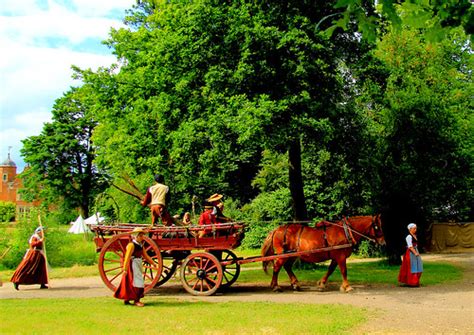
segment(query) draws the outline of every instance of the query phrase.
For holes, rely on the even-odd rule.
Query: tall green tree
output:
[[[25,187],[24,195],[31,200],[38,199],[45,205],[51,204],[59,206],[64,210],[70,210],[78,208],[82,217],[88,217],[95,196],[107,187],[104,177],[94,164],[95,149],[91,140],[93,130],[97,123],[92,116],[92,111],[95,105],[94,94],[87,86],[72,88],[56,101],[52,111],[52,121],[44,124],[41,134],[23,140],[22,155],[29,166],[23,176]]]
[[[344,48],[359,42],[355,36],[343,33],[328,40],[321,31],[330,24],[318,26],[322,18],[335,11],[334,3],[294,2],[238,2],[217,4],[207,1],[183,2],[179,1],[157,2],[143,2],[137,5],[126,20],[131,28],[113,31],[108,43],[114,50],[120,65],[117,70],[107,69],[99,73],[82,73],[87,81],[91,82],[102,99],[104,107],[97,116],[100,124],[93,137],[98,146],[99,164],[110,167],[118,175],[125,170],[143,186],[155,171],[163,171],[175,192],[190,196],[178,200],[177,208],[184,205],[192,194],[203,196],[219,191],[246,203],[257,194],[251,183],[257,173],[262,151],[266,149],[288,156],[288,183],[296,220],[308,217],[303,181],[302,156],[305,146],[326,146],[327,131],[345,110],[336,106],[343,101],[343,80],[339,66]]]
[[[387,18],[394,29],[401,30],[408,25],[415,28],[419,28],[425,30],[425,36],[430,42],[441,41],[447,36],[452,28],[462,26],[466,35],[471,36],[474,32],[474,8],[471,0],[433,0],[429,1],[423,0],[412,0],[408,1],[398,0],[385,0],[377,1],[378,5],[378,10],[368,10],[364,5],[368,1],[356,0],[338,0],[334,7],[345,10],[338,13],[326,16],[323,20],[331,20],[333,24],[326,32],[330,35],[336,28],[342,28],[347,29],[354,20],[358,26],[358,31],[362,33],[363,38],[374,41],[380,33],[381,19],[383,17]]]
[[[370,93],[370,110],[375,119],[380,122],[381,148],[382,160],[380,165],[381,189],[380,205],[384,210],[390,255],[395,262],[401,252],[403,237],[406,233],[406,225],[410,222],[417,222],[420,227],[420,234],[423,238],[426,223],[434,219],[450,219],[463,220],[472,218],[473,188],[473,151],[472,54],[468,38],[459,29],[451,32],[447,40],[437,43],[428,42],[421,30],[407,28],[402,31],[393,31],[387,34],[380,43],[375,55],[383,63],[372,74],[364,73],[373,79],[366,81],[366,87]],[[381,79],[377,74],[385,77],[380,86],[377,81]]]

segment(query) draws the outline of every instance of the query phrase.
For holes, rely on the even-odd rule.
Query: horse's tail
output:
[[[273,237],[275,233],[278,228],[275,229],[269,233],[265,240],[263,245],[262,246],[262,257],[274,255],[273,241]],[[268,274],[267,269],[269,265],[269,264],[273,264],[273,260],[270,261],[266,260],[268,261],[262,261],[262,264],[264,272]]]

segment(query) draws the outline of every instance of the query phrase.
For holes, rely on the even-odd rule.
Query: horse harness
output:
[[[305,225],[301,225],[298,231],[297,236],[297,242],[296,249],[294,250],[298,251],[300,246],[301,238],[301,236],[306,226]],[[287,241],[287,231],[291,224],[289,224],[285,225],[283,240],[283,247],[286,252],[288,250],[285,250],[288,244]],[[273,241],[273,236],[272,239]]]
[[[347,241],[352,245],[350,246],[357,244],[357,243],[352,233],[353,229],[348,222],[346,217],[343,217],[342,222]]]

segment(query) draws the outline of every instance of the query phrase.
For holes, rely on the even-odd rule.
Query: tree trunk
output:
[[[301,144],[299,138],[292,141],[289,146],[289,186],[292,198],[293,217],[294,221],[298,221],[307,220],[307,210],[305,201],[303,179],[302,180],[301,157]]]

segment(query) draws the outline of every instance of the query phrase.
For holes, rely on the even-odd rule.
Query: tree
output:
[[[24,195],[30,199],[41,199],[45,205],[50,204],[61,205],[67,209],[79,208],[82,217],[88,217],[90,208],[96,195],[108,186],[104,181],[104,175],[94,166],[95,149],[91,140],[92,132],[97,123],[91,116],[95,104],[94,95],[87,86],[77,88],[72,88],[56,101],[52,111],[52,122],[45,124],[40,135],[27,138],[23,142],[22,155],[29,167],[25,172],[24,178],[25,188]]]
[[[394,29],[399,30],[403,29],[408,25],[414,28],[421,28],[425,30],[426,37],[430,42],[441,41],[449,34],[451,28],[462,26],[467,35],[472,35],[474,32],[474,9],[470,0],[445,0],[423,1],[419,0],[411,1],[400,1],[386,0],[378,1],[378,11],[368,10],[364,5],[367,1],[355,0],[338,0],[334,8],[345,9],[338,13],[325,17],[324,20],[331,19],[334,24],[326,30],[329,35],[337,28],[346,28],[355,20],[362,35],[366,39],[373,42],[380,33],[381,22],[382,17],[387,18]]]
[[[83,72],[84,79],[93,85],[101,97],[103,108],[97,116],[100,124],[94,135],[94,140],[98,145],[99,165],[110,167],[116,176],[124,170],[143,186],[155,171],[163,171],[175,192],[190,195],[186,198],[177,199],[173,206],[182,208],[193,193],[203,196],[220,190],[246,203],[257,194],[250,184],[256,175],[263,149],[286,154],[288,158],[288,185],[293,201],[295,219],[306,219],[307,213],[302,171],[302,153],[307,145],[326,146],[327,123],[337,120],[344,109],[336,107],[343,99],[343,87],[339,66],[343,49],[358,42],[354,35],[342,33],[331,39],[324,37],[317,25],[322,18],[335,11],[332,3],[294,2],[232,3],[211,4],[206,1],[185,2],[144,2],[138,4],[127,19],[131,29],[114,30],[108,43],[114,50],[121,65],[118,71],[108,69],[96,74]]]
[[[451,32],[448,39],[439,43],[432,43],[426,40],[424,34],[417,29],[407,28],[403,31],[392,31],[386,35],[379,45],[375,55],[381,60],[388,77],[383,87],[371,91],[371,111],[382,125],[381,132],[383,139],[380,147],[383,158],[380,166],[381,185],[381,206],[384,210],[390,255],[393,261],[399,260],[404,233],[409,222],[419,223],[421,236],[427,222],[449,216],[460,220],[472,218],[473,188],[473,171],[472,100],[470,95],[472,91],[472,53],[466,36],[458,29]],[[378,85],[367,85],[373,87]]]

